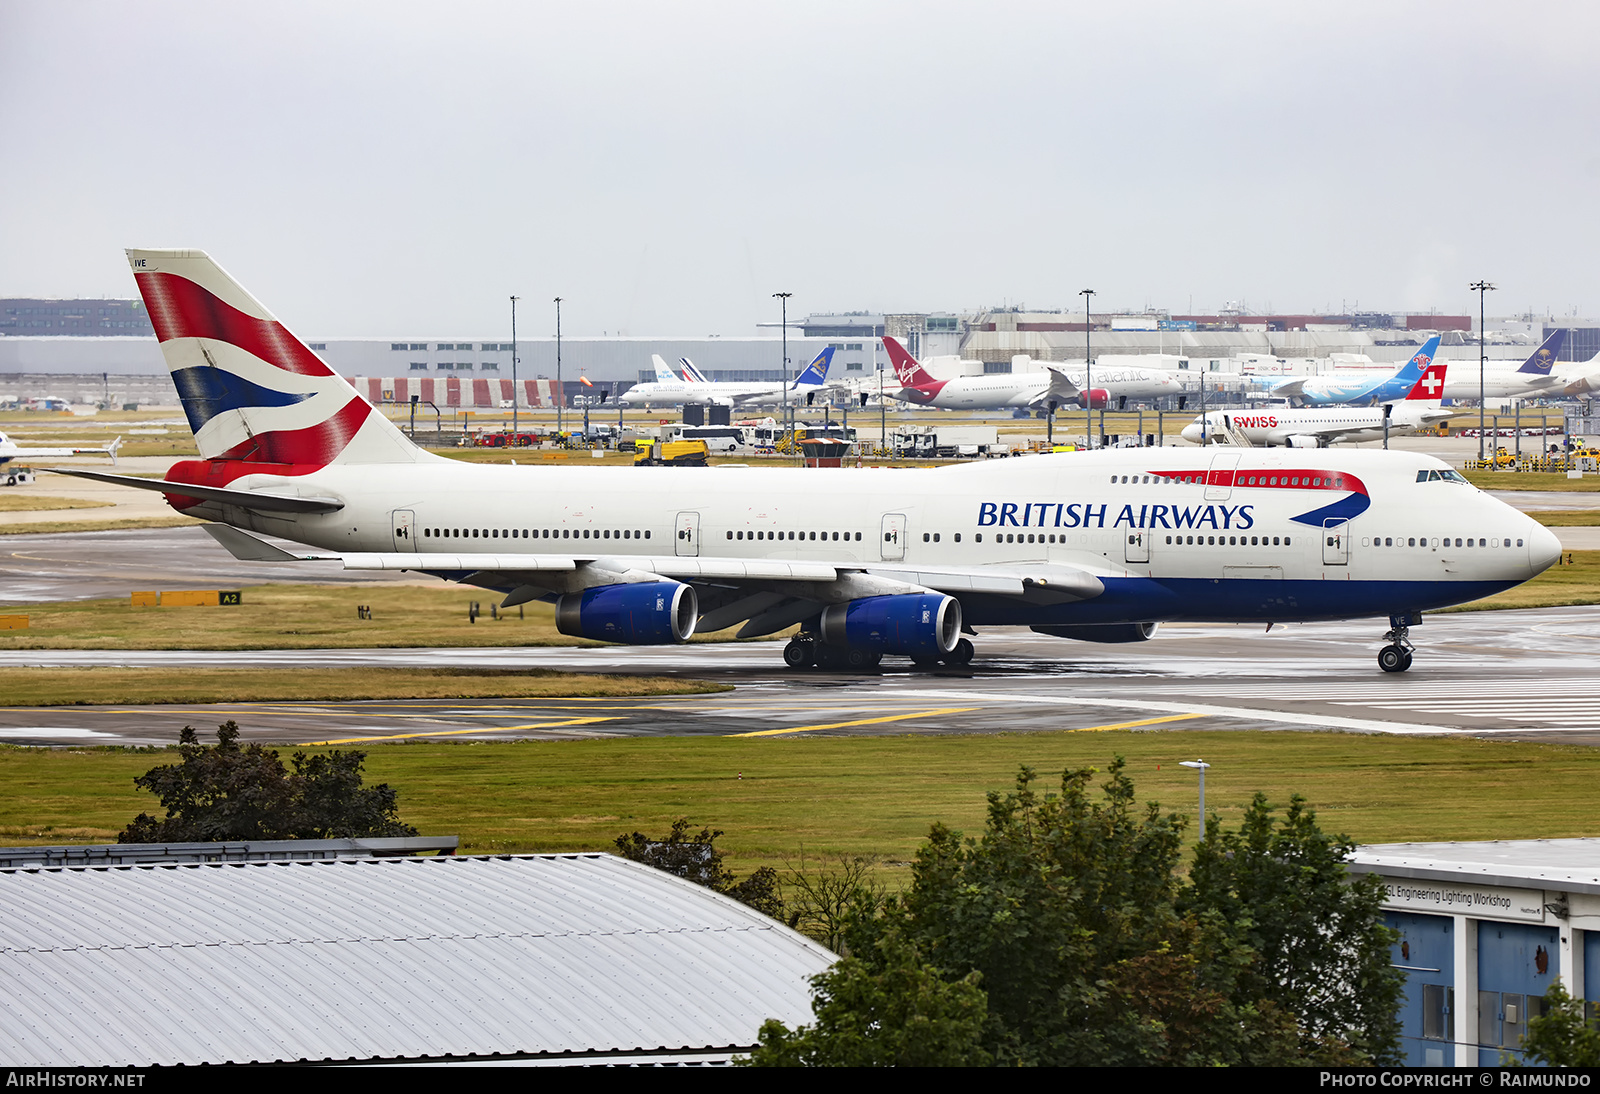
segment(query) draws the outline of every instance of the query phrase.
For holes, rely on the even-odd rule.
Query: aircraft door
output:
[[[392,523],[393,549],[398,552],[413,552],[419,550],[413,541],[413,532],[414,512],[409,510],[397,510],[392,512]]]
[[[699,516],[697,512],[680,512],[677,517],[676,526],[676,539],[675,552],[677,556],[698,556],[699,532]]]
[[[1149,563],[1149,540],[1152,536],[1148,531],[1140,529],[1129,529],[1125,534],[1125,561],[1132,563]]]
[[[906,519],[903,514],[885,514],[882,520],[881,558],[886,561],[903,559]]]
[[[1329,518],[1324,521],[1323,534],[1323,559],[1325,565],[1345,565],[1349,563],[1350,548],[1349,521],[1337,518]]]
[[[1240,456],[1236,451],[1216,454],[1211,461],[1206,480],[1205,501],[1225,501],[1229,499],[1235,472]]]

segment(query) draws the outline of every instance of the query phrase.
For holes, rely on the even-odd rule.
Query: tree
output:
[[[849,957],[816,981],[816,1025],[790,1031],[777,1022],[763,1028],[760,1062],[821,1063],[890,1060],[907,1051],[890,1020],[954,1005],[931,991],[929,978],[983,992],[984,1015],[976,1048],[995,1063],[1043,1065],[1264,1065],[1367,1062],[1386,1057],[1391,1045],[1378,1012],[1394,1017],[1394,978],[1370,967],[1370,944],[1387,942],[1366,884],[1349,885],[1337,863],[1348,843],[1319,833],[1310,812],[1298,804],[1280,831],[1261,802],[1232,843],[1215,827],[1203,892],[1180,878],[1182,818],[1136,805],[1133,785],[1118,758],[1097,796],[1092,790],[1093,769],[1064,772],[1059,795],[1040,798],[1033,770],[1022,769],[1013,793],[990,793],[984,835],[976,841],[936,824],[916,859],[911,889],[873,915],[858,915],[845,932]],[[1242,907],[1274,875],[1253,851],[1294,863],[1309,895],[1246,919]],[[1307,960],[1263,962],[1254,942],[1301,940],[1313,950]],[[1299,1014],[1294,1007],[1335,1006],[1330,1016]],[[1323,918],[1331,925],[1332,940],[1317,937]],[[1365,1011],[1347,997],[1366,991]],[[852,1006],[866,1009],[849,1019],[838,1012]],[[1338,980],[1354,975],[1348,991]]]
[[[987,999],[975,971],[953,982],[922,960],[915,947],[896,932],[885,932],[878,940],[872,961],[847,956],[813,980],[815,1025],[790,1032],[782,1023],[769,1019],[759,1032],[760,1046],[748,1057],[735,1062],[750,1066],[987,1066],[992,1060],[982,1043]]]
[[[1257,958],[1241,979],[1242,990],[1298,1016],[1301,1049],[1307,1058],[1327,1063],[1398,1064],[1401,1060],[1399,1006],[1404,984],[1402,975],[1390,966],[1393,934],[1381,921],[1382,887],[1373,874],[1351,881],[1343,864],[1354,846],[1347,838],[1322,832],[1304,798],[1296,794],[1280,824],[1263,795],[1257,793],[1237,832],[1224,832],[1215,817],[1208,823],[1206,839],[1197,847],[1185,905],[1216,911]]]
[[[186,842],[401,836],[416,836],[416,829],[398,820],[396,791],[385,784],[372,787],[361,786],[365,752],[336,752],[320,755],[294,754],[292,774],[285,769],[277,753],[256,743],[240,747],[238,725],[230,720],[219,727],[216,747],[202,746],[193,727],[185,727],[180,736],[180,763],[155,767],[134,780],[136,786],[155,794],[166,811],[164,820],[142,812],[118,837],[121,843]]]
[[[615,843],[618,853],[624,857],[667,872],[731,897],[767,915],[782,919],[783,909],[777,872],[772,867],[760,867],[742,882],[724,867],[722,853],[714,847],[714,840],[724,833],[704,828],[697,834],[689,835],[687,818],[678,818],[665,838],[655,839],[637,831],[617,837]]]
[[[1545,1012],[1539,1016],[1529,1018],[1526,1033],[1521,1046],[1526,1063],[1540,1063],[1554,1067],[1600,1067],[1600,1020],[1586,1020],[1584,1001],[1570,996],[1558,979],[1544,995]]]

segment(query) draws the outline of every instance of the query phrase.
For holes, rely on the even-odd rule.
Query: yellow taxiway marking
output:
[[[980,708],[947,708],[927,711],[900,714],[842,722],[748,732],[728,735],[732,737],[758,737],[843,728],[900,721],[910,719],[969,712]]]
[[[1135,721],[1089,727],[1083,727],[1069,732],[1089,732],[1117,730],[1202,717],[1206,715],[1198,713],[1185,713]]]
[[[607,717],[586,717],[551,722],[504,726],[488,726],[446,731],[434,731],[375,736],[355,737],[304,743],[311,746],[319,746],[374,742],[413,738],[517,731],[564,727],[593,724],[618,719]]]

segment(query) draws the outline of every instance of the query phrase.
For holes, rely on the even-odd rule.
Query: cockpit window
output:
[[[1418,470],[1416,481],[1420,483],[1431,481],[1445,481],[1468,485],[1471,485],[1462,474],[1452,469],[1439,470],[1435,469]]]

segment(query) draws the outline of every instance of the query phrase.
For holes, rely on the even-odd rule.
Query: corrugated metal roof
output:
[[[14,870],[0,872],[0,1063],[7,1065],[132,1065],[424,1058],[530,1054],[650,1053],[746,1048],[769,1016],[792,1024],[811,1020],[809,979],[834,960],[827,950],[735,901],[658,871],[608,855],[421,858]]]

